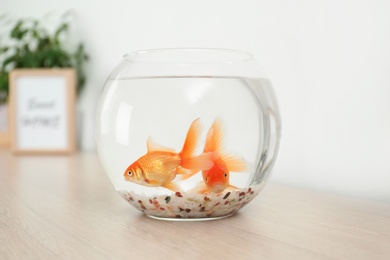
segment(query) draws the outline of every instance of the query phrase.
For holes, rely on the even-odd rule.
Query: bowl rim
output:
[[[226,63],[230,64],[240,62],[245,62],[253,60],[253,55],[249,52],[237,49],[221,48],[200,48],[190,47],[192,48],[183,47],[181,48],[166,48],[146,49],[130,52],[123,55],[123,59],[128,62],[153,63],[172,63],[179,64],[184,63],[188,64],[199,63]]]

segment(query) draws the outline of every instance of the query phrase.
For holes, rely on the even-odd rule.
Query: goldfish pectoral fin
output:
[[[168,183],[161,186],[163,187],[170,190],[175,192],[179,191],[183,191],[182,190],[180,187],[180,186],[173,182],[169,182],[171,183]]]
[[[239,189],[238,188],[232,185],[230,185],[225,189],[235,190]]]
[[[234,172],[241,172],[248,171],[249,169],[248,163],[242,158],[241,158],[237,156],[226,154],[222,154],[224,155],[221,155],[222,160],[224,161],[229,171]]]
[[[168,147],[166,147],[155,142],[155,140],[154,142],[150,136],[147,140],[147,148],[148,152],[157,151],[165,151],[175,153],[177,152]]]

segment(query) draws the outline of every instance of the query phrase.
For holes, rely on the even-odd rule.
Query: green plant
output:
[[[15,68],[74,68],[77,72],[77,93],[79,94],[85,85],[86,77],[84,66],[89,57],[85,52],[83,44],[78,44],[76,51],[72,52],[66,49],[64,42],[70,24],[66,21],[62,21],[51,35],[39,20],[29,18],[27,19],[19,19],[11,28],[6,35],[1,35],[0,42],[0,103],[5,102],[8,96],[9,86],[8,80],[10,71]],[[4,44],[4,40],[8,37],[8,42]]]

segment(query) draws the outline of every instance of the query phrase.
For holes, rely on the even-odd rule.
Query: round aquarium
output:
[[[152,218],[178,220],[199,220],[220,218],[230,216],[247,204],[261,191],[274,165],[278,152],[280,136],[280,117],[271,83],[251,54],[241,51],[221,49],[162,49],[135,52],[125,55],[117,67],[112,71],[103,89],[97,111],[96,133],[98,154],[105,171],[118,192],[133,206]]]

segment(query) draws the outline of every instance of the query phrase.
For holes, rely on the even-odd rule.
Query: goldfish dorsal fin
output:
[[[147,148],[148,152],[157,151],[165,151],[174,153],[176,152],[172,149],[161,145],[152,140],[152,139],[150,136],[147,141]]]
[[[204,152],[216,152],[214,151],[220,152],[222,151],[223,137],[223,129],[221,119],[217,118],[212,125],[209,130],[206,137],[206,143],[204,148]]]
[[[220,156],[226,165],[227,169],[232,172],[244,172],[249,170],[248,163],[242,158],[234,155],[228,154],[221,154]]]
[[[182,162],[190,158],[195,156],[194,153],[195,155],[196,148],[199,141],[201,129],[200,119],[198,118],[194,120],[190,126],[188,131],[186,137],[182,150],[180,154],[182,158]]]

